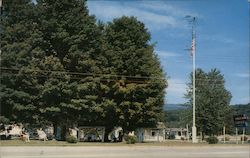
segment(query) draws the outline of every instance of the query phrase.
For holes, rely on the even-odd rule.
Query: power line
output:
[[[149,82],[150,81],[145,81],[131,80],[125,80],[124,83],[137,83],[144,84]],[[64,79],[64,77],[60,77],[50,76],[51,77],[44,75],[34,75],[37,77],[47,78],[51,78]],[[104,82],[120,81],[121,80],[107,79],[98,79],[99,81]],[[71,80],[81,80],[84,78],[70,77]],[[10,74],[13,75],[19,75],[17,74]],[[26,74],[24,75],[28,75],[30,74]]]
[[[166,80],[166,78],[153,77],[139,76],[129,76],[123,75],[109,74],[93,73],[82,73],[78,72],[62,71],[45,70],[43,70],[27,69],[25,70],[36,72],[40,72],[53,73],[57,73],[73,75],[87,76],[96,77],[94,76],[105,77],[122,77],[120,78],[126,77],[132,79],[132,78],[137,79],[153,79]],[[208,79],[202,79],[196,78],[196,81],[203,81],[212,82],[210,81],[219,82],[225,82],[225,81],[215,79],[217,80],[206,78]],[[22,70],[23,69],[13,68],[0,67],[0,70],[11,70],[18,71],[19,74],[21,69]],[[25,74],[25,72],[20,72],[22,73]],[[52,76],[48,76],[46,77],[50,77]],[[26,74],[28,74],[27,72]],[[33,73],[32,75],[34,75]],[[79,77],[78,79],[80,79]]]
[[[45,78],[50,78],[65,79],[65,77],[55,76],[42,75],[40,74],[41,75],[37,74],[32,74],[22,73],[22,75],[26,75],[31,76]],[[126,80],[128,79],[122,81],[125,83],[136,83],[145,84],[151,82],[146,80],[145,81],[141,80]],[[98,79],[98,81],[107,82],[118,82],[122,80],[117,79],[104,79],[98,78],[94,78],[91,80]],[[85,80],[90,80],[90,78],[86,78],[88,79],[84,78],[76,77],[73,77],[71,75],[70,80],[81,80],[85,79]],[[7,72],[3,72],[6,74],[16,76],[21,75],[19,74],[15,74]],[[91,77],[93,77],[92,75]]]
[[[93,73],[84,73],[76,72],[66,71],[62,71],[46,70],[41,70],[31,69],[27,69],[25,70],[38,72],[55,73],[59,73],[73,75],[90,76],[97,76],[114,77],[128,78],[143,79],[154,79],[165,80],[165,78],[161,77],[155,77],[139,76],[131,76],[125,75],[109,74]],[[19,71],[23,69],[14,68],[0,67],[1,70],[10,70]]]
[[[220,85],[224,83],[225,83],[225,81],[209,79],[196,79],[196,81],[204,81],[208,83],[195,83],[198,85]],[[52,76],[40,74],[33,74],[21,72],[22,75],[26,75],[30,76],[46,78],[50,78],[65,79],[65,76]],[[123,81],[127,83],[148,83],[151,81],[147,80],[138,80],[124,79]],[[97,79],[98,80],[104,82],[109,82],[113,81],[117,82],[122,80],[120,79],[110,79],[96,78],[96,76],[86,76],[89,77],[93,77],[92,80]],[[91,80],[90,78],[81,78],[79,75],[78,77],[74,76],[70,76],[70,80],[83,80],[83,79],[87,80]],[[168,83],[169,85],[174,84],[176,84],[187,85],[191,83],[174,82],[170,82]],[[20,72],[14,73],[6,72],[2,72],[5,74],[17,76],[20,75]]]

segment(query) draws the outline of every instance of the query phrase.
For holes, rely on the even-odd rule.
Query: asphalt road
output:
[[[184,146],[186,147],[175,146],[171,147],[167,146],[136,146],[130,145],[132,146],[92,146],[70,147],[35,147],[0,147],[0,158],[250,158],[250,146]]]

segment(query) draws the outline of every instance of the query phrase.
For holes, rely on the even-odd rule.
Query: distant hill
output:
[[[187,107],[182,104],[165,104],[164,107],[164,111],[168,111],[177,110],[187,109]]]
[[[168,104],[164,106],[165,114],[165,120],[167,127],[185,127],[186,124],[189,119],[191,120],[193,118],[188,118],[187,116],[188,114],[186,109],[188,108],[180,104]],[[232,115],[245,114],[247,114],[249,118],[250,118],[250,103],[246,104],[240,105],[242,104],[235,105],[231,105],[230,107],[232,111]],[[246,129],[246,133],[249,134],[250,134],[250,119],[248,121],[248,125],[249,125]],[[235,130],[233,123],[233,117],[232,119],[232,129],[230,129],[230,133],[233,134]],[[238,129],[241,130],[242,130],[242,128]],[[183,119],[184,118],[186,119]]]

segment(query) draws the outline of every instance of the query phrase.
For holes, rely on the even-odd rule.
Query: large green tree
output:
[[[4,16],[1,26],[1,52],[1,69],[4,73],[1,77],[1,104],[2,114],[12,120],[36,124],[51,123],[55,126],[62,126],[66,128],[75,125],[101,125],[106,127],[107,133],[115,126],[122,126],[125,131],[133,130],[137,127],[143,127],[154,126],[159,121],[163,119],[164,90],[167,85],[159,60],[154,52],[154,47],[150,42],[150,34],[143,24],[133,17],[124,17],[116,19],[107,24],[97,23],[94,16],[89,15],[85,0],[37,0],[35,4],[28,0],[17,1],[12,0],[3,2]]]
[[[195,79],[196,86],[195,89],[196,96],[195,94],[196,104],[196,123],[198,131],[204,134],[209,135],[213,135],[217,134],[222,130],[224,125],[227,125],[227,121],[228,117],[231,117],[230,112],[230,106],[229,106],[231,98],[231,94],[225,87],[225,81],[224,77],[219,70],[213,69],[207,73],[201,69],[197,69],[195,72],[196,81]],[[192,106],[193,100],[192,94],[193,90],[192,81],[192,75],[190,75],[191,81],[188,85],[189,88],[186,96],[189,100],[189,105]]]
[[[94,74],[100,74],[102,71],[101,40],[102,34],[100,27],[96,23],[94,16],[89,16],[85,0],[57,0],[53,1],[49,0],[38,1],[34,9],[40,15],[36,22],[39,27],[37,40],[39,41],[37,45],[35,45],[36,55],[33,59],[36,61],[31,64],[33,68],[38,69],[39,84],[41,85],[39,93],[39,100],[40,102],[38,110],[40,119],[50,122],[56,127],[58,126],[62,127],[64,133],[68,127],[80,125],[95,125],[100,117],[100,108],[102,99],[98,98],[99,93],[100,81]]]
[[[101,34],[99,27],[95,23],[95,18],[88,15],[88,11],[84,0],[78,1],[70,1],[66,0],[60,1],[52,1],[48,0],[38,1],[35,6],[30,0],[12,1],[10,0],[3,3],[4,12],[1,25],[1,52],[1,69],[3,73],[1,77],[1,103],[2,115],[17,121],[30,122],[32,117],[42,120],[54,121],[52,123],[65,122],[57,118],[69,118],[69,122],[75,122],[79,117],[83,104],[78,104],[77,99],[83,99],[78,96],[87,96],[86,92],[79,91],[76,87],[83,87],[88,81],[92,82],[88,75],[80,75],[76,73],[101,73],[100,67],[101,63],[99,54],[101,53],[100,47],[101,45],[99,41]],[[90,114],[86,111],[85,114]]]
[[[36,14],[34,10],[34,4],[29,0],[22,0],[18,1],[11,0],[7,1],[3,1],[3,13],[1,16],[1,42],[0,40],[1,48],[1,83],[0,87],[1,97],[1,115],[8,118],[12,120],[28,122],[36,122],[36,113],[34,113],[37,104],[37,97],[39,92],[36,77],[32,76],[32,72],[27,69],[32,59],[32,52],[34,44],[37,41],[33,39],[35,39],[37,27],[34,22],[36,18]]]
[[[111,122],[111,124],[122,126],[125,131],[134,130],[137,126],[142,127],[153,126],[162,118],[163,114],[164,90],[167,84],[164,79],[164,75],[158,59],[154,52],[153,45],[150,44],[150,34],[143,24],[134,17],[120,17],[122,18],[115,19],[105,27],[105,39],[107,47],[105,53],[106,58],[109,59],[106,64],[109,69],[111,74],[115,74],[115,81],[108,85],[111,91],[107,95],[107,97],[113,100],[115,108],[116,118],[113,119],[118,121],[116,122]]]

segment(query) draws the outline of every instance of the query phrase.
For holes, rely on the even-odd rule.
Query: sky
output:
[[[248,0],[162,0],[122,0],[124,1],[114,0],[110,1],[106,0],[91,0],[87,2],[90,15],[95,15],[97,19],[105,22],[109,22],[124,15],[127,16],[135,16],[138,20],[143,22],[151,34],[151,43],[156,43],[155,52],[159,57],[162,67],[168,78],[168,87],[166,90],[167,93],[165,98],[167,104],[182,104],[188,101],[183,97],[187,90],[186,84],[189,82],[189,75],[192,71],[192,59],[189,52],[184,49],[190,49],[191,43],[191,29],[190,25],[185,18],[186,15],[194,16],[197,18],[196,33],[196,67],[202,69],[207,72],[213,68],[219,69],[224,76],[226,83],[226,89],[230,91],[232,95],[231,104],[245,104],[250,102],[250,81],[249,76],[250,72],[249,33],[249,4]]]

